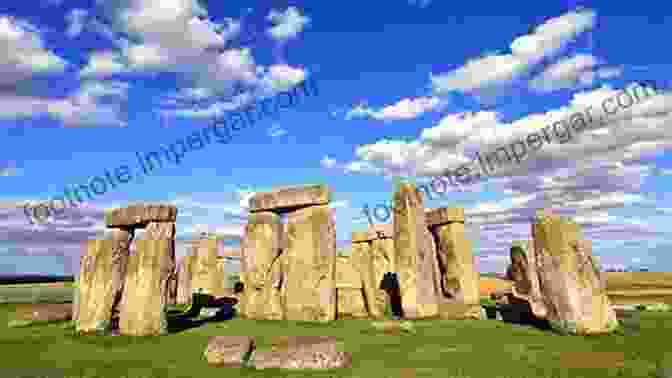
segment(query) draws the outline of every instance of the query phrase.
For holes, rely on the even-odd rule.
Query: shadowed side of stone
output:
[[[106,212],[105,217],[105,222],[107,227],[141,227],[150,222],[175,222],[177,215],[177,208],[172,205],[168,205],[160,204],[156,205],[138,204]]]
[[[302,207],[317,205],[327,205],[330,201],[331,193],[327,185],[311,185],[309,186],[294,187],[279,189],[274,191],[255,194],[250,201],[250,212],[269,211],[290,211]]]

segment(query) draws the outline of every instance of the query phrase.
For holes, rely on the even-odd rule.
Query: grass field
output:
[[[66,323],[20,328],[6,328],[7,321],[13,316],[14,305],[0,305],[0,353],[3,357],[0,373],[2,377],[15,376],[21,370],[42,373],[41,377],[161,378],[166,377],[358,377],[366,378],[407,377],[508,377],[512,378],[543,377],[654,377],[662,361],[672,368],[672,355],[664,356],[672,334],[672,313],[640,313],[639,333],[593,337],[572,337],[556,335],[546,331],[489,320],[481,321],[416,321],[416,334],[384,334],[374,330],[366,320],[340,320],[328,325],[305,324],[237,319],[215,323],[162,337],[140,338],[89,336],[75,336],[72,329],[64,327]],[[209,367],[202,356],[208,339],[211,335],[255,335],[260,348],[268,347],[274,336],[299,335],[333,335],[343,342],[354,358],[353,369],[327,372],[303,372],[231,370]]]
[[[624,331],[616,335],[585,337],[560,336],[547,331],[490,320],[476,321],[416,321],[416,334],[385,334],[373,329],[368,320],[340,320],[328,325],[255,321],[240,319],[218,322],[162,337],[146,338],[75,336],[69,323],[57,323],[21,328],[7,328],[8,322],[16,317],[16,312],[26,312],[26,304],[0,304],[0,377],[20,377],[27,372],[32,377],[53,378],[76,377],[127,378],[228,377],[338,377],[384,378],[388,377],[501,378],[659,377],[672,378],[672,370],[665,374],[660,373],[661,365],[672,369],[672,354],[665,355],[672,333],[672,312],[632,313],[639,317],[626,320]],[[326,372],[304,372],[237,370],[209,367],[202,356],[208,339],[212,335],[255,335],[258,339],[259,349],[268,346],[274,336],[301,335],[332,335],[341,340],[353,355],[354,363],[352,369]],[[19,285],[0,288],[0,295],[10,294],[21,303],[34,302],[32,286]],[[40,301],[58,302],[65,298],[66,287],[51,287],[41,284],[34,286],[40,289]]]

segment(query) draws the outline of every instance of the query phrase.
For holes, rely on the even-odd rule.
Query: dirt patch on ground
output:
[[[72,304],[17,304],[15,309],[14,320],[30,321],[47,321],[72,320]]]

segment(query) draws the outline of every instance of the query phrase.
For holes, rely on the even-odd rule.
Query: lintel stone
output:
[[[308,185],[306,186],[301,186],[278,189],[273,191],[255,194],[250,201],[250,212],[270,211],[283,212],[288,212],[303,207],[317,205],[325,205],[329,204],[331,197],[331,191],[327,185]]]
[[[105,222],[107,227],[143,227],[150,222],[176,222],[177,212],[177,207],[172,205],[158,204],[148,205],[150,204],[136,204],[106,212],[105,217]]]

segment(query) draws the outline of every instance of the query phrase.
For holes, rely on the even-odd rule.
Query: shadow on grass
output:
[[[174,311],[169,312],[167,317],[168,323],[167,329],[169,334],[173,334],[182,332],[186,330],[199,327],[207,323],[223,321],[234,319],[236,315],[236,308],[232,305],[224,305],[218,309],[214,316],[202,318],[197,317],[192,314],[175,313]]]

